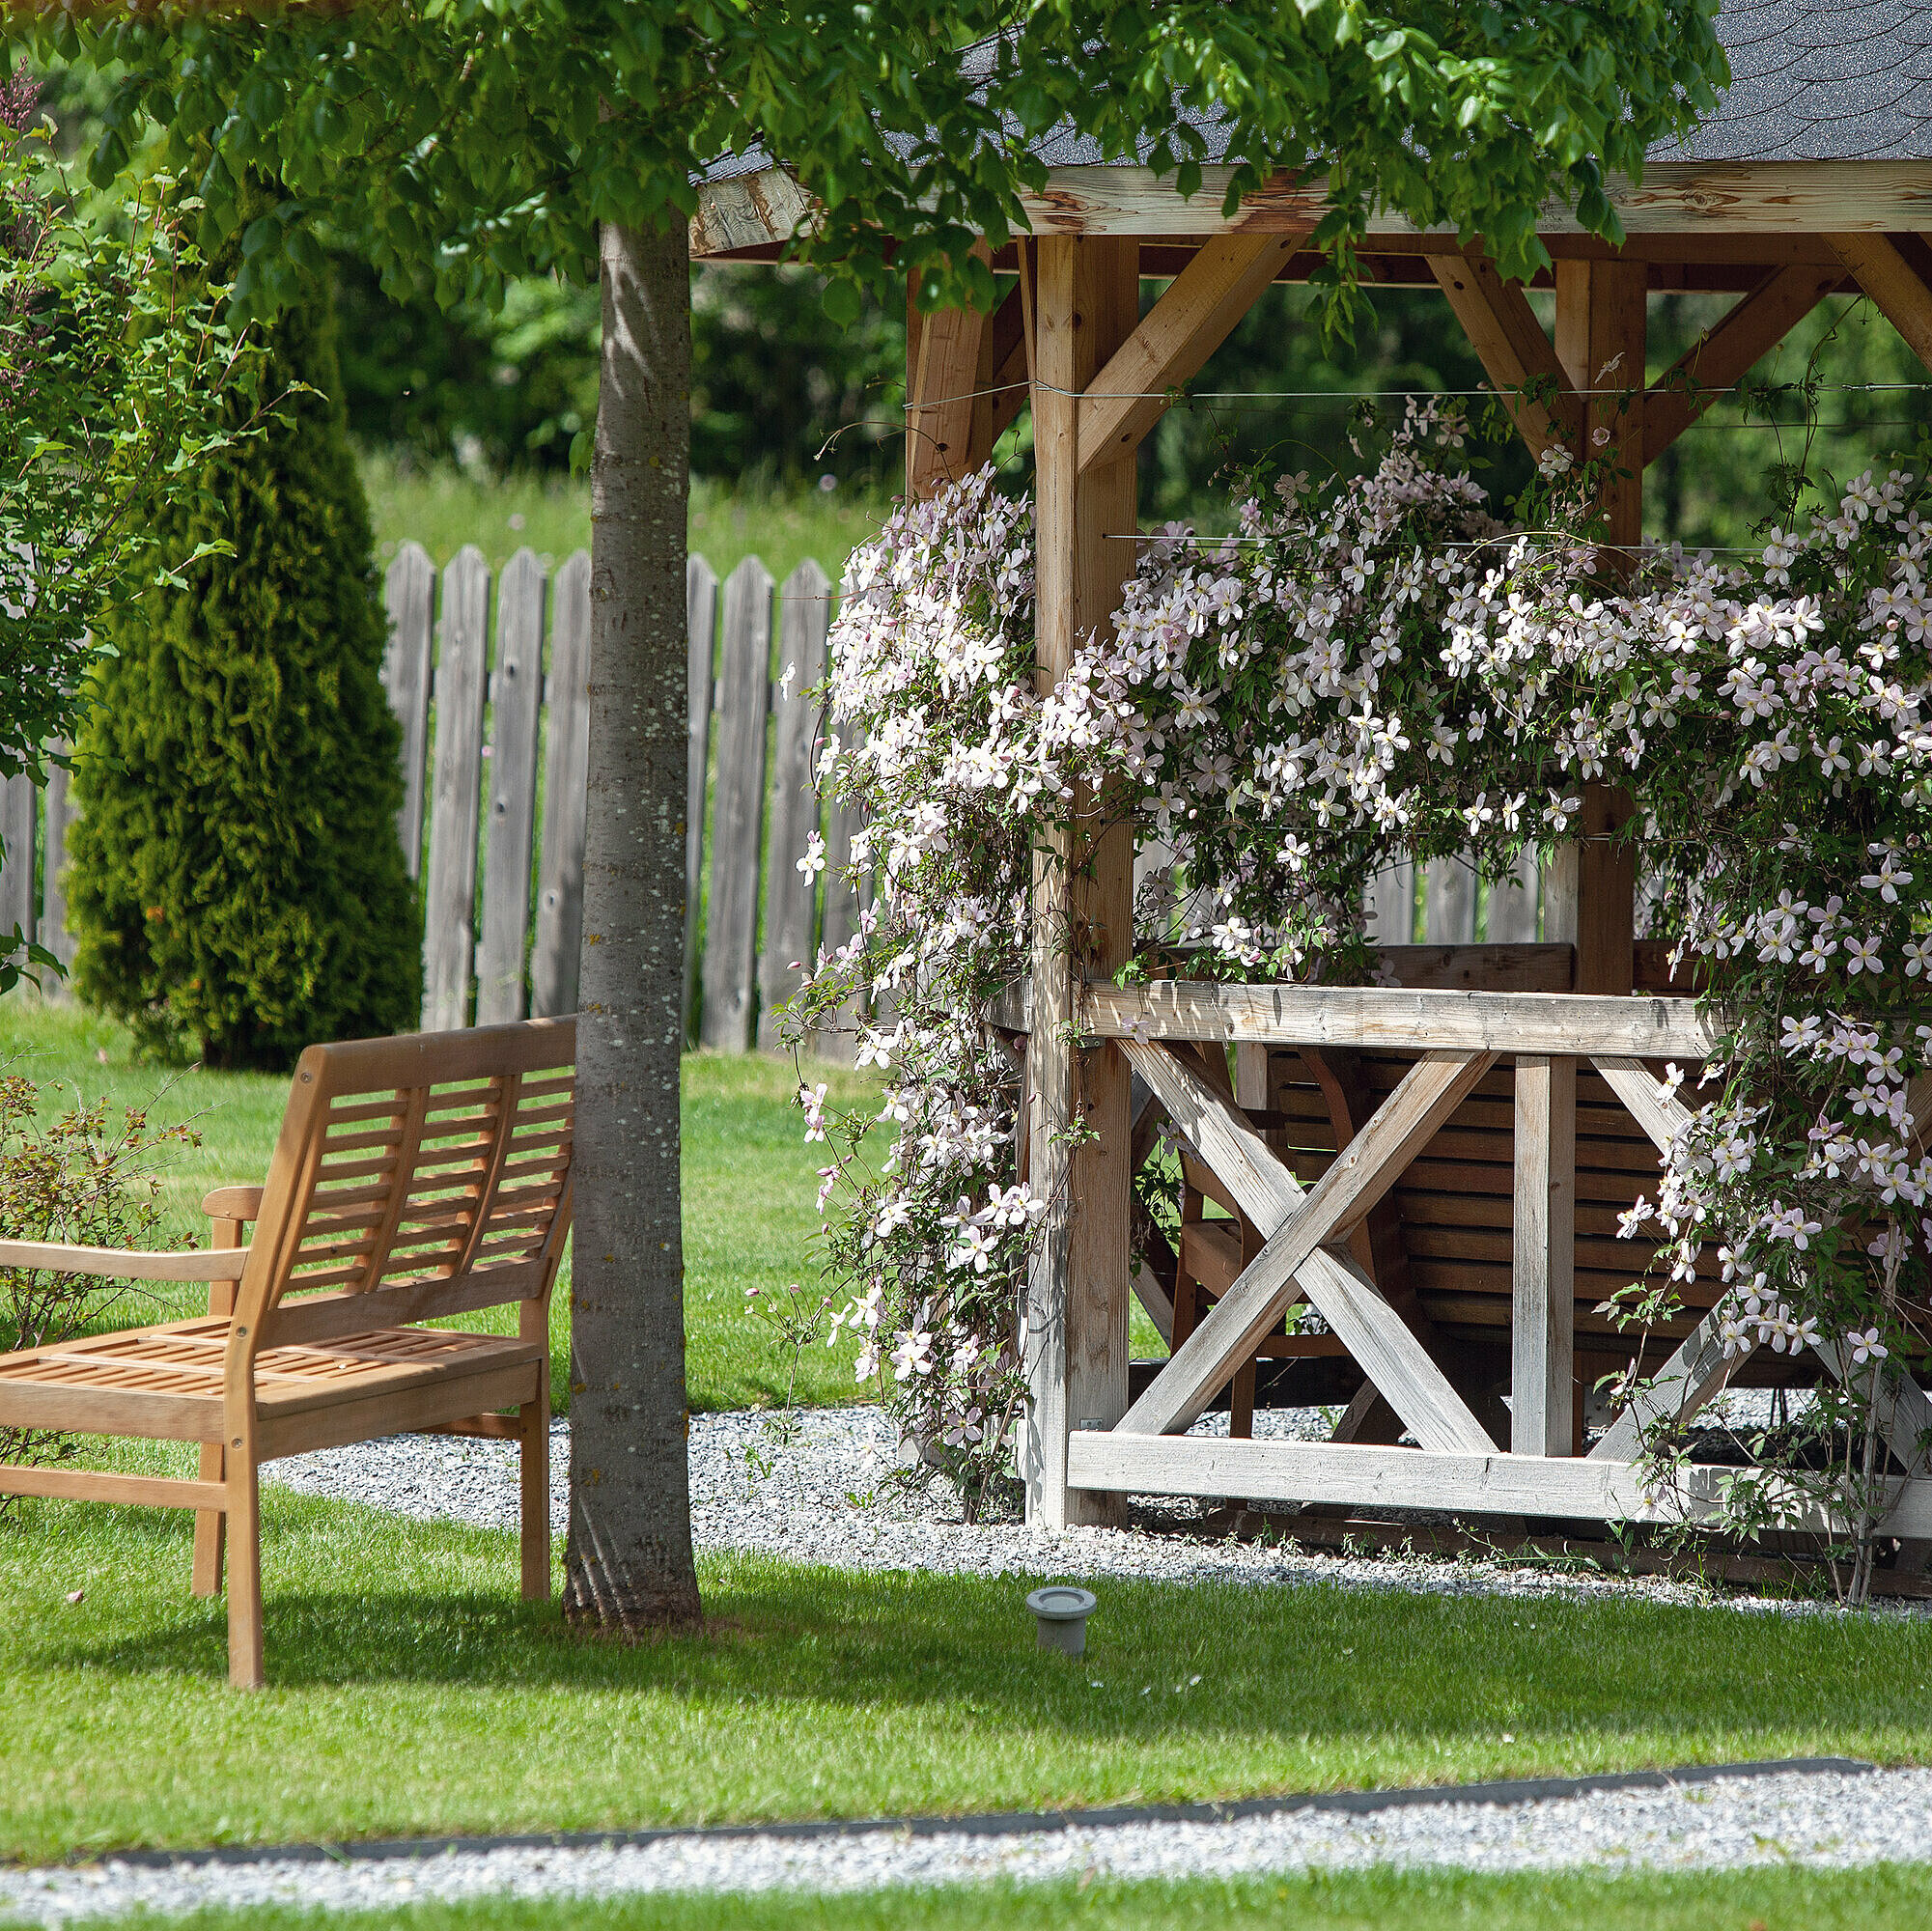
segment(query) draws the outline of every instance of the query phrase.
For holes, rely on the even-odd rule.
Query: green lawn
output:
[[[371,456],[361,462],[379,564],[385,566],[403,540],[421,542],[440,567],[465,544],[475,544],[495,567],[525,544],[556,564],[591,542],[588,480],[549,480],[526,475],[478,481],[450,466],[401,469],[384,458]],[[775,493],[720,486],[701,479],[692,485],[688,524],[689,550],[703,554],[721,578],[746,554],[757,554],[780,581],[805,557],[815,558],[836,583],[850,549],[876,534],[889,507],[884,498],[857,491]]]
[[[967,1889],[907,1889],[830,1897],[795,1895],[499,1901],[401,1908],[355,1918],[368,1931],[1237,1931],[1244,1926],[1308,1927],[1314,1931],[1862,1931],[1879,1924],[1923,1923],[1932,1912],[1932,1866],[1892,1866],[1847,1872],[1771,1869],[1699,1876],[1605,1876],[1565,1872],[1496,1878],[1456,1873],[1378,1871],[1167,1884],[1066,1883],[1033,1889],[995,1885]],[[196,1930],[312,1926],[314,1916],[291,1909],[196,1917]]]
[[[797,1080],[789,1058],[692,1054],[684,1063],[684,1187],[689,1393],[695,1410],[741,1408],[783,1399],[788,1366],[765,1326],[746,1313],[746,1287],[776,1288],[815,1275],[815,1149],[802,1140],[801,1115],[789,1102]],[[31,993],[0,999],[0,1058],[43,1082],[58,1082],[119,1105],[147,1105],[155,1124],[190,1119],[204,1138],[201,1149],[179,1157],[165,1172],[166,1234],[207,1238],[199,1202],[214,1185],[260,1181],[265,1174],[288,1091],[283,1077],[163,1071],[134,1062],[126,1030],[71,1005],[43,1007]],[[854,1399],[853,1346],[812,1350],[802,1364],[798,1398],[812,1402]],[[202,1290],[187,1286],[124,1300],[111,1318],[117,1327],[178,1317],[206,1307]],[[554,1386],[561,1404],[568,1385],[568,1266],[553,1303]],[[877,1089],[866,1076],[816,1067],[841,1100],[856,1100]],[[465,1317],[468,1325],[487,1326],[492,1317]]]
[[[1923,1761],[1932,1751],[1932,1628],[1893,1618],[1783,1618],[1621,1600],[1591,1604],[1101,1581],[1089,1654],[1076,1662],[1037,1651],[1022,1579],[845,1574],[742,1556],[703,1562],[709,1631],[632,1648],[575,1638],[553,1609],[519,1604],[511,1535],[420,1524],[269,1488],[265,1506],[267,1691],[245,1696],[226,1688],[223,1609],[187,1596],[190,1526],[185,1515],[24,1503],[0,1524],[0,1680],[7,1684],[7,1795],[0,1808],[0,1855],[38,1859],[137,1843],[174,1845],[1092,1805],[1819,1754]]]

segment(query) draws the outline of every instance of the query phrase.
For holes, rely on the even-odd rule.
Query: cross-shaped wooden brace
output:
[[[1411,1329],[1342,1245],[1491,1068],[1496,1052],[1442,1051],[1424,1053],[1312,1189],[1304,1189],[1237,1108],[1162,1046],[1125,1038],[1121,1049],[1204,1161],[1230,1190],[1267,1243],[1117,1424],[1120,1434],[1182,1434],[1190,1426],[1299,1293],[1305,1296],[1426,1450],[1493,1455],[1498,1447]]]

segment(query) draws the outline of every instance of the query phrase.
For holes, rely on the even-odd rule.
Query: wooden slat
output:
[[[714,686],[714,674],[719,584],[715,574],[702,554],[687,558],[686,578],[687,647],[687,765],[686,821],[686,883],[683,1011],[687,1038],[695,1016],[700,930],[704,913],[702,870]]]
[[[1367,931],[1379,943],[1380,950],[1410,946],[1414,937],[1414,867],[1404,861],[1386,868],[1371,880],[1367,891]]]
[[[435,674],[435,752],[425,907],[424,1027],[431,1032],[460,1029],[468,1023],[478,849],[482,748],[487,679],[487,630],[490,574],[481,550],[466,545],[444,571],[439,652]]]
[[[34,939],[36,924],[35,855],[39,795],[30,775],[23,770],[0,782],[0,845],[4,845],[4,854],[0,854],[0,947],[11,949],[15,931],[22,944]]]
[[[1302,236],[1291,233],[1266,237],[1233,236],[1207,240],[1134,331],[1094,377],[1078,406],[1076,433],[1080,472],[1094,471],[1132,454],[1168,406],[1167,392],[1188,382],[1243,319],[1300,243]]]
[[[1649,391],[1644,404],[1643,461],[1646,465],[1657,462],[1665,450],[1722,394],[1737,386],[1756,363],[1778,347],[1794,325],[1838,286],[1840,278],[1834,268],[1788,266],[1774,270],[1713,328],[1705,331]]]
[[[420,877],[423,857],[424,789],[431,687],[435,572],[428,551],[415,541],[405,541],[385,574],[384,598],[390,628],[382,677],[390,707],[402,726],[405,797],[398,818],[398,830],[410,879]]]
[[[547,697],[548,714],[545,756],[543,832],[535,941],[531,961],[533,1010],[539,1017],[552,1017],[575,1011],[582,926],[582,866],[587,806],[590,645],[590,554],[578,549],[559,569],[553,590]]]
[[[758,558],[747,556],[725,581],[710,897],[704,936],[702,1042],[711,1049],[742,1052],[751,1046],[752,998],[766,776],[767,718],[770,672],[772,578]]]
[[[1427,866],[1425,879],[1424,936],[1427,944],[1445,947],[1472,945],[1475,937],[1476,877],[1467,859],[1436,859]]]
[[[1561,1455],[1571,1452],[1573,1424],[1576,1116],[1574,1059],[1519,1054],[1515,1067],[1511,1450],[1520,1455]]]
[[[816,880],[798,870],[810,835],[819,829],[819,801],[813,768],[814,732],[820,701],[806,694],[823,679],[830,613],[830,582],[819,565],[808,558],[786,579],[779,593],[779,658],[794,674],[777,706],[774,737],[770,829],[767,853],[764,930],[759,971],[760,1002],[757,1042],[764,1050],[779,1045],[778,1011],[797,993],[811,960],[816,925]]]
[[[1710,1048],[1710,1031],[1686,1000],[1530,993],[1452,993],[1369,988],[1218,984],[1197,981],[1162,981],[1135,988],[1090,986],[1080,995],[1081,1027],[1096,1036],[1298,1044],[1625,1056],[1683,1060],[1705,1057]]]
[[[1535,454],[1557,442],[1574,448],[1581,438],[1582,411],[1553,347],[1519,283],[1505,282],[1477,245],[1457,255],[1429,257],[1429,265],[1524,440]],[[1551,385],[1543,400],[1530,400],[1519,393],[1537,377],[1547,378]]]
[[[481,941],[477,961],[476,1023],[492,1024],[519,1020],[525,1013],[524,952],[529,924],[543,687],[543,654],[547,583],[543,566],[527,546],[516,551],[498,583],[495,666],[490,682],[491,727],[488,761],[489,830],[485,848]]]
[[[1512,944],[1533,945],[1539,937],[1540,891],[1540,865],[1534,848],[1524,851],[1511,876],[1490,882],[1487,888],[1485,930],[1488,945]],[[1540,987],[1535,990],[1569,990],[1567,963],[1563,985]],[[1509,990],[1501,986],[1491,986],[1488,990]]]
[[[65,1467],[31,1467],[0,1464],[0,1495],[167,1507],[206,1508],[220,1505],[225,1490],[220,1482],[110,1473]]]
[[[1443,1453],[1359,1445],[1114,1433],[1076,1436],[1070,1445],[1070,1474],[1084,1486],[1128,1492],[1347,1503],[1368,1508],[1417,1508],[1472,1513],[1660,1522],[1716,1520],[1735,1468],[1693,1465],[1680,1471],[1676,1485],[1652,1483],[1629,1464],[1582,1458]],[[1932,1480],[1892,1481],[1887,1485],[1886,1532],[1912,1536],[1932,1534]],[[1779,1491],[1774,1483],[1766,1499],[1782,1510],[1778,1526],[1838,1533],[1845,1525],[1817,1507],[1801,1487]]]
[[[1885,234],[1868,232],[1831,233],[1827,238],[1832,247],[1867,295],[1923,363],[1932,369],[1932,291]],[[1885,225],[1921,229],[1926,225],[1922,217],[1918,221]]]
[[[1275,1247],[1274,1234],[1318,1204],[1345,1233],[1433,1126],[1438,1113],[1457,1104],[1460,1083],[1481,1073],[1474,1060],[1427,1062],[1414,1086],[1351,1143],[1349,1168],[1306,1194],[1235,1108],[1166,1050],[1129,1040],[1122,1049],[1195,1148],[1240,1197],[1244,1210],[1271,1241],[1251,1267],[1259,1284],[1250,1299],[1278,1298],[1272,1255],[1294,1250],[1293,1239]],[[1291,1273],[1371,1380],[1425,1443],[1478,1449],[1493,1443],[1416,1339],[1356,1263],[1344,1255],[1319,1245],[1296,1261]],[[1231,1297],[1225,1297],[1125,1417],[1122,1427],[1159,1432],[1189,1427],[1220,1382],[1211,1379],[1232,1355],[1209,1329]],[[1246,1329],[1254,1311],[1241,1303],[1218,1324],[1219,1333]],[[1319,1219],[1302,1222],[1319,1238],[1325,1230]],[[1205,1335],[1190,1359],[1187,1350]]]
[[[42,893],[38,941],[56,956],[64,969],[71,966],[76,943],[68,924],[65,874],[68,834],[77,814],[73,810],[69,769],[50,760],[44,795]],[[42,981],[43,997],[58,1000],[66,997],[66,982],[46,974]],[[69,746],[58,741],[49,750],[65,754]]]

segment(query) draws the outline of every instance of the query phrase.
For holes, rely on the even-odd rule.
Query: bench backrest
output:
[[[236,1320],[253,1324],[253,1347],[312,1341],[549,1296],[570,1224],[575,1021],[565,1019],[312,1047],[299,1059],[238,1296]]]

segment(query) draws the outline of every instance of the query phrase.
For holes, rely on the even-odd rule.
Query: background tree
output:
[[[90,630],[140,581],[192,556],[151,524],[145,507],[207,453],[249,434],[261,419],[260,364],[246,337],[217,319],[223,291],[209,288],[166,177],[150,178],[119,205],[114,222],[90,224],[57,162],[34,85],[0,49],[0,777],[42,769],[47,744],[75,733],[85,672],[97,654]],[[12,988],[23,967],[54,969],[54,958],[15,934],[0,934],[0,992]]]
[[[602,329],[594,469],[590,793],[578,1077],[579,1186],[574,1269],[574,1435],[567,1604],[576,1615],[626,1628],[694,1617],[683,1407],[677,1121],[684,773],[684,490],[688,458],[688,266],[684,220],[708,159],[760,143],[797,170],[823,210],[806,251],[833,269],[826,311],[843,323],[894,258],[924,302],[993,297],[991,273],[967,252],[978,233],[1002,242],[1021,217],[1020,191],[1046,172],[1024,142],[1067,121],[1196,189],[1204,145],[1190,116],[1219,115],[1238,156],[1229,202],[1279,167],[1328,171],[1336,204],[1321,234],[1346,274],[1347,244],[1378,197],[1420,222],[1483,233],[1505,273],[1543,266],[1535,217],[1549,193],[1561,193],[1590,229],[1620,239],[1604,173],[1638,171],[1648,142],[1688,126],[1723,72],[1707,0],[1406,4],[1393,19],[1354,0],[1184,6],[1172,0],[1050,0],[1021,12],[984,0],[933,9],[906,0],[690,7],[651,0],[402,0],[344,10],[143,7],[103,26],[63,15],[50,44],[125,65],[95,164],[103,178],[124,165],[149,115],[170,126],[170,155],[213,143],[200,185],[211,233],[233,225],[238,168],[270,170],[287,199],[249,227],[236,298],[243,313],[275,306],[321,256],[313,226],[324,209],[394,290],[494,302],[508,280],[539,270],[602,275]]]
[[[399,729],[379,680],[388,628],[374,569],[367,510],[344,428],[326,283],[266,326],[267,379],[290,398],[266,434],[207,460],[154,512],[153,526],[174,552],[219,546],[112,616],[73,781],[81,816],[71,834],[69,894],[79,994],[126,1020],[149,1051],[221,1067],[285,1068],[311,1041],[394,1032],[414,1025],[421,1002],[421,919],[395,825],[403,796]]]

